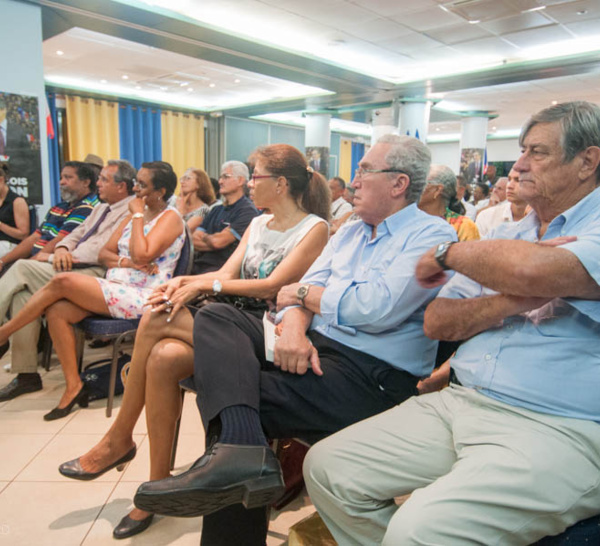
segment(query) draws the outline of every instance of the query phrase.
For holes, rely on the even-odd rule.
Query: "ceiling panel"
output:
[[[554,42],[572,39],[572,35],[562,26],[557,24],[544,27],[504,35],[503,38],[517,46],[522,48],[542,46],[550,42]]]
[[[449,45],[482,38],[490,37],[491,33],[480,25],[473,25],[463,22],[459,24],[428,30],[426,34],[430,37],[443,43]]]
[[[579,22],[583,19],[591,19],[600,17],[600,2],[597,0],[582,0],[555,6],[548,6],[544,13],[546,13],[557,21],[564,24],[574,22]]]
[[[523,30],[531,29],[553,24],[553,21],[548,18],[541,12],[531,12],[527,13],[521,13],[517,15],[487,22],[483,22],[477,25],[495,34],[502,35]]]
[[[438,28],[446,26],[454,25],[463,20],[459,17],[437,7],[433,7],[428,9],[412,12],[405,12],[391,16],[392,19],[414,30],[421,31]]]

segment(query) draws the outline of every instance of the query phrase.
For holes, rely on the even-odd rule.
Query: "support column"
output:
[[[329,164],[329,155],[331,136],[330,123],[331,115],[322,113],[305,113],[306,120],[305,129],[305,152],[308,164],[316,171],[319,172],[326,178],[328,178]]]
[[[8,183],[18,194],[27,197],[30,203],[40,205],[38,215],[45,214],[51,202],[48,162],[48,150],[46,132],[46,99],[43,73],[41,7],[27,3],[10,0],[0,0],[0,17],[2,28],[0,35],[0,49],[3,53],[0,74],[0,122],[6,119],[6,139],[3,160],[8,162],[10,171]]]
[[[399,127],[399,134],[411,136],[417,138],[423,142],[427,141],[429,125],[430,112],[432,101],[425,99],[416,98],[418,99],[401,99]]]
[[[372,125],[371,146],[375,144],[380,137],[387,134],[398,134],[398,105],[394,103],[393,107],[376,109],[372,111]]]
[[[467,115],[462,119],[460,149],[461,150],[460,169],[460,174],[464,176],[468,184],[474,184],[482,181],[485,158],[486,142],[489,117],[489,112],[479,112],[475,114]]]

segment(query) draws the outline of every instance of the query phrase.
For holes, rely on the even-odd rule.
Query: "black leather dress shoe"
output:
[[[177,476],[161,480],[144,483],[139,487],[134,499],[135,506],[149,512],[171,516],[192,517],[209,514],[232,504],[241,503],[248,509],[270,504],[280,497],[285,487],[279,462],[270,448],[261,446],[252,446],[215,443],[188,471]]]
[[[151,524],[155,515],[151,514],[142,520],[135,520],[126,515],[114,529],[113,532],[113,537],[116,539],[124,539],[138,534],[146,530]]]
[[[23,378],[19,373],[10,383],[0,390],[0,402],[11,400],[23,394],[39,391],[43,388],[41,379],[39,374],[32,374],[31,377]]]

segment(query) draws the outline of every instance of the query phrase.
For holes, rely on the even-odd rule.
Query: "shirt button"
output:
[[[490,354],[486,354],[485,356],[485,360],[489,361],[490,360],[492,359],[492,355]]]

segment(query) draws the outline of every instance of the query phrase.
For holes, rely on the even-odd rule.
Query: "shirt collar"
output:
[[[372,240],[376,240],[385,235],[389,234],[393,235],[397,233],[406,226],[411,224],[421,211],[417,207],[416,203],[412,203],[399,211],[389,216],[381,223],[377,227],[377,236]],[[363,229],[369,238],[371,238],[372,232],[372,226],[363,222]]]

